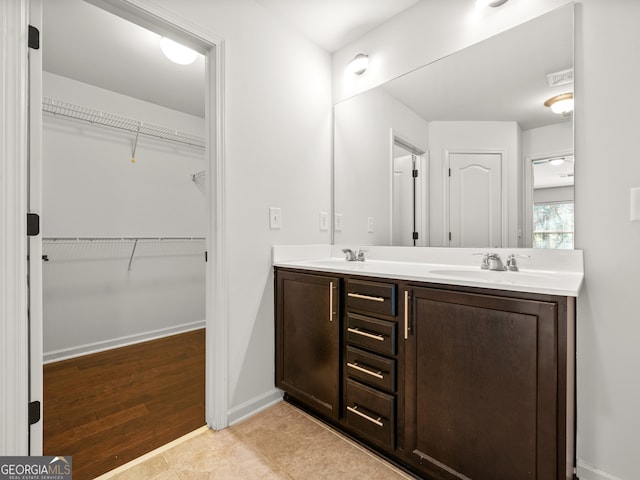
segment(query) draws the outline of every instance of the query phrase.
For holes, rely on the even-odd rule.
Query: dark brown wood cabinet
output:
[[[276,275],[276,385],[283,390],[322,415],[335,419],[339,418],[340,404],[340,347],[340,278],[321,275],[313,275],[280,271]]]
[[[574,455],[574,351],[575,298],[363,277],[348,274],[331,276],[318,272],[304,273],[276,268],[276,384],[298,403],[328,419],[330,423],[421,478],[436,480],[565,480],[573,478]]]
[[[423,470],[437,478],[454,479],[496,480],[553,479],[564,478],[565,471],[559,473],[558,440],[558,416],[564,405],[559,405],[559,389],[566,389],[566,382],[559,380],[559,352],[558,303],[429,288],[411,288],[411,330],[406,346],[406,373],[405,448]]]

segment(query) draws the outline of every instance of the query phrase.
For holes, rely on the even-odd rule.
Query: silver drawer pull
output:
[[[357,410],[358,406],[356,405],[355,407],[347,406],[347,410],[348,410],[357,415],[380,427],[384,427],[384,424],[380,421],[382,417],[379,417],[376,419],[365,414]]]
[[[366,300],[369,300],[379,302],[384,302],[386,298],[365,295],[354,293],[349,292],[347,295],[350,297],[355,298]]]
[[[381,375],[381,371],[375,372],[362,367],[355,363],[347,362],[347,366],[377,378],[382,380],[385,376]]]
[[[359,330],[358,328],[350,328],[352,327],[348,328],[348,332],[363,336],[380,341],[385,341],[385,337],[380,335],[373,334]]]

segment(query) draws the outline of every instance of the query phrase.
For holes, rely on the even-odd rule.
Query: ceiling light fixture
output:
[[[553,166],[558,166],[563,164],[565,160],[563,157],[559,157],[557,158],[553,158],[548,160],[548,163]]]
[[[368,55],[361,53],[357,55],[347,64],[346,69],[347,72],[357,75],[360,75],[366,71],[368,67],[369,62]]]
[[[480,7],[488,6],[493,7],[497,7],[502,5],[508,1],[509,0],[476,0],[476,5]]]
[[[552,111],[557,114],[566,114],[573,111],[574,105],[573,93],[566,93],[552,97],[543,103],[544,105],[551,108]]]
[[[175,63],[182,65],[188,65],[193,63],[196,59],[198,54],[197,52],[166,37],[162,37],[160,41],[160,46],[162,51],[166,57]]]

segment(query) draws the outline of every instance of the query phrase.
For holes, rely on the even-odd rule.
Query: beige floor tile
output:
[[[216,480],[220,479],[229,480],[249,479],[254,480],[322,480],[329,478],[339,480],[405,480],[411,478],[343,436],[289,404],[282,402],[238,424],[218,432],[207,430],[168,449],[154,457],[114,477],[113,480]]]

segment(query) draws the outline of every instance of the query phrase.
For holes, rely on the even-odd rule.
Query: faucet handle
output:
[[[342,251],[345,255],[345,259],[348,261],[354,261],[356,258],[356,256],[353,250],[349,248],[344,248],[346,249],[342,249]]]
[[[489,261],[490,255],[496,255],[494,254],[478,252],[476,253],[471,254],[474,255],[481,255],[483,256],[482,261],[480,268],[484,270],[490,269],[489,268]]]
[[[360,261],[365,261],[365,253],[368,251],[363,249],[361,250],[359,250],[357,254],[357,260]]]

